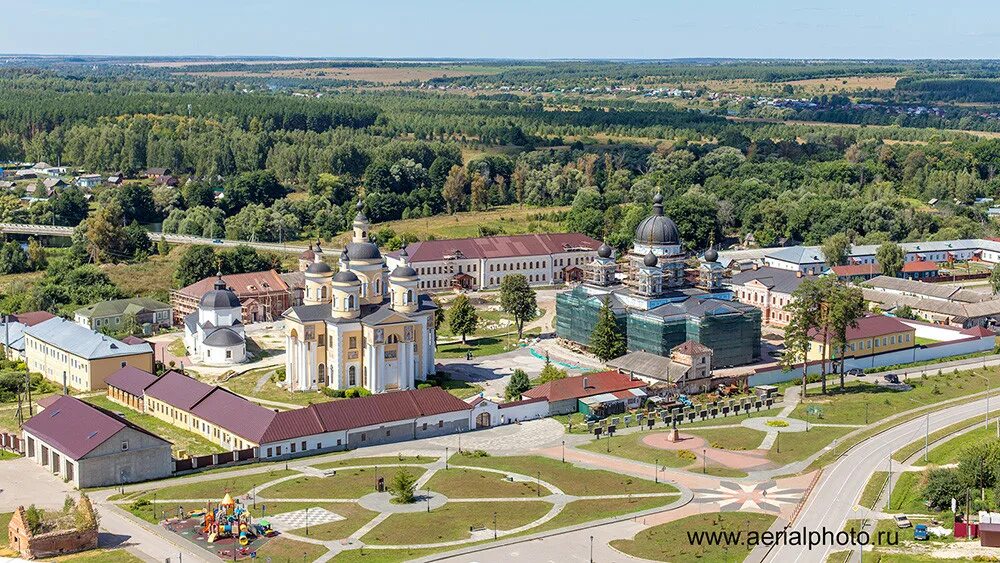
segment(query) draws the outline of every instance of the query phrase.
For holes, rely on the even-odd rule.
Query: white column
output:
[[[286,373],[285,384],[289,390],[293,390],[293,381],[292,377],[293,371],[293,359],[294,352],[290,335],[286,335],[286,340],[285,351],[286,349],[285,368]]]
[[[406,351],[406,371],[408,375],[407,384],[408,388],[412,389],[416,388],[416,384],[415,355],[415,347],[416,343],[411,341],[406,343],[405,347]]]

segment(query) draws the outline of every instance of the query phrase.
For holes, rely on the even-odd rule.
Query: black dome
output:
[[[658,245],[675,245],[680,244],[679,232],[675,223],[663,214],[662,197],[658,194],[654,197],[653,214],[642,221],[637,228],[635,234],[635,242],[639,244]]]
[[[235,308],[241,307],[240,301],[234,292],[228,289],[220,274],[214,285],[214,289],[205,293],[199,301],[199,307],[208,310]]]
[[[391,272],[390,277],[397,278],[412,278],[417,277],[417,273],[412,267],[408,266],[399,266]]]
[[[369,242],[362,242],[360,243],[348,243],[346,246],[346,251],[349,258],[353,260],[355,259],[364,260],[381,259],[381,254],[376,244]]]
[[[228,328],[220,328],[210,333],[204,340],[203,343],[210,346],[233,346],[243,344],[245,343],[244,339],[234,331]]]
[[[718,259],[718,252],[714,248],[710,248],[707,252],[706,250],[704,257],[707,262],[716,262]]]
[[[354,221],[357,222],[368,222],[367,218],[365,215],[363,210],[364,206],[363,200],[359,199],[356,205],[357,212]]]
[[[599,257],[604,258],[610,258],[612,254],[613,250],[610,246],[603,242],[597,251]]]
[[[333,278],[333,282],[348,283],[353,283],[359,281],[358,277],[353,272],[346,270],[340,270]]]
[[[329,265],[322,261],[312,263],[306,270],[306,273],[313,274],[325,274],[333,272]]]
[[[653,251],[648,251],[643,260],[644,265],[648,267],[655,267],[658,263],[658,258],[651,252]]]

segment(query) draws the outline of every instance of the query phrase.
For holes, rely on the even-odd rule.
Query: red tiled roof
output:
[[[451,256],[459,253],[465,258],[500,258],[520,256],[546,255],[566,252],[570,248],[583,248],[594,251],[601,245],[600,241],[579,233],[554,233],[552,234],[534,234],[423,241],[412,243],[406,248],[412,263],[442,260],[446,256]],[[398,258],[398,251],[389,255]]]
[[[212,391],[191,408],[190,412],[200,418],[227,430],[236,435],[253,442],[259,443],[275,416],[274,411],[255,404],[240,396],[220,387],[216,387]]]
[[[40,323],[55,317],[56,316],[46,311],[34,311],[32,312],[20,313],[12,315],[16,321],[28,326],[33,326]]]
[[[622,374],[616,371],[607,371],[583,376],[577,376],[554,380],[543,384],[527,391],[522,395],[529,398],[547,398],[550,403],[569,399],[577,399],[605,393],[610,393],[637,388],[643,388],[647,386],[646,382],[631,379],[628,375]]]
[[[53,446],[67,456],[75,460],[82,458],[126,427],[139,431],[166,442],[167,441],[145,430],[110,412],[67,395],[62,395],[40,412],[24,423],[24,429],[41,440]]]
[[[837,276],[844,277],[867,275],[881,275],[881,268],[879,264],[859,264],[839,265],[831,267],[831,269]]]
[[[246,296],[262,293],[277,292],[287,292],[290,288],[274,269],[265,271],[237,274],[222,275],[222,279],[226,284],[242,300]],[[178,290],[179,293],[198,299],[213,288],[218,277],[212,276]]]
[[[897,333],[915,329],[902,322],[897,318],[883,315],[871,315],[857,319],[857,326],[853,327],[848,327],[846,334],[848,340],[852,340],[860,338],[868,338]],[[810,335],[814,341],[821,341],[821,335],[818,330],[814,329],[810,331]],[[830,335],[831,340],[834,335]]]
[[[134,336],[130,335],[121,339],[121,341],[127,344],[133,345],[138,344],[146,344],[150,343],[141,338]]]
[[[925,260],[913,260],[915,261],[906,262],[902,268],[902,272],[908,272],[906,273],[917,272],[936,271],[940,269],[936,262]]]
[[[144,393],[144,389],[156,381],[157,377],[150,373],[133,366],[127,365],[117,371],[107,378],[106,382],[109,387],[114,387],[134,396],[141,397]]]
[[[169,371],[160,377],[143,391],[146,395],[162,401],[176,408],[187,411],[214,390],[212,386],[174,371]]]
[[[978,337],[983,337],[996,336],[996,333],[984,327],[977,325],[976,326],[964,329],[959,332],[962,334]]]
[[[538,397],[534,398],[527,398],[516,401],[505,402],[498,405],[500,409],[513,407],[528,404],[545,401],[545,397]]]
[[[692,340],[687,340],[673,349],[683,354],[690,355],[712,352],[710,348]]]
[[[261,443],[265,443],[321,433],[340,431],[453,412],[472,410],[470,405],[437,386],[423,389],[389,392],[371,396],[309,405],[307,408],[276,413],[272,422],[261,438]]]

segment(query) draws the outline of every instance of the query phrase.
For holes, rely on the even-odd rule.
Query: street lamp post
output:
[[[496,510],[493,514],[493,520],[494,540],[498,539],[497,538],[497,513]]]
[[[703,474],[707,474],[707,449],[703,449]]]
[[[654,465],[654,482],[658,484],[658,473],[659,471],[658,458],[655,458]]]
[[[562,440],[562,462],[565,463],[565,440]]]
[[[592,534],[590,537],[590,555],[589,559],[590,563],[593,563],[593,543],[594,537]]]
[[[448,469],[448,465],[449,451],[448,447],[446,447],[446,453],[445,460],[446,470]]]

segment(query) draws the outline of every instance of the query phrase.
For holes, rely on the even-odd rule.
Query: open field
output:
[[[610,546],[630,556],[658,561],[698,561],[704,563],[712,562],[739,561],[749,555],[751,548],[745,545],[722,546],[718,545],[691,545],[687,534],[709,530],[719,532],[733,532],[755,530],[762,533],[776,520],[774,515],[745,512],[695,515],[649,528],[640,532],[632,539],[621,539],[612,541]]]
[[[112,412],[119,412],[124,414],[126,419],[171,442],[174,456],[181,450],[190,456],[195,456],[226,451],[222,447],[193,432],[177,427],[151,415],[138,412],[114,402],[102,395],[98,395],[84,398],[88,402]]]
[[[497,73],[505,69],[498,66],[460,65],[423,66],[417,67],[410,65],[367,67],[346,67],[333,65],[321,68],[301,68],[254,70],[236,70],[214,71],[184,72],[179,74],[191,76],[225,78],[241,77],[315,79],[373,82],[383,84],[396,84],[406,82],[430,80],[436,78],[459,77]]]
[[[517,343],[517,334],[506,336],[468,337],[466,345],[459,342],[437,345],[436,358],[464,358],[469,351],[475,357],[479,357],[493,355],[513,350]],[[541,333],[541,329],[524,330],[524,338],[536,337]]]
[[[143,261],[135,263],[105,264],[100,267],[108,274],[110,279],[128,295],[136,295],[148,297],[168,302],[169,298],[169,291],[173,286],[173,275],[181,258],[188,246],[184,245],[171,245],[170,251],[166,256],[154,254]]]
[[[534,476],[559,488],[565,493],[575,495],[598,495],[640,493],[664,493],[677,491],[673,486],[663,483],[654,483],[649,481],[607,471],[582,469],[558,460],[534,456],[474,457],[455,454],[449,461],[453,465],[488,467],[530,476]]]
[[[504,234],[516,234],[554,232],[565,232],[567,229],[564,223],[545,219],[531,219],[535,215],[569,211],[569,206],[535,207],[510,205],[479,212],[462,212],[451,215],[442,215],[425,218],[400,220],[381,223],[372,229],[376,232],[383,228],[390,228],[398,234],[409,233],[421,240],[426,240],[432,237],[443,239],[474,237],[479,236],[480,227],[500,228]],[[335,239],[336,245],[349,241],[351,233],[344,233]]]
[[[983,418],[978,416],[951,425],[929,434],[926,438],[920,438],[914,441],[893,453],[892,459],[896,461],[903,462],[911,456],[924,450],[925,442],[929,444],[941,439],[951,434],[983,422]],[[953,439],[939,445],[930,451],[934,451],[939,447],[944,447],[952,442],[963,447],[967,444],[968,434]],[[928,459],[931,459],[929,452]]]
[[[704,438],[710,446],[716,448],[730,450],[753,450],[758,448],[761,444],[766,434],[758,430],[741,427],[733,427],[735,428],[695,430],[689,433]]]
[[[901,77],[892,75],[876,76],[851,76],[807,79],[788,81],[779,84],[789,84],[798,88],[802,88],[808,93],[823,93],[848,92],[871,89],[887,90],[895,87],[896,83]]]
[[[328,551],[326,547],[319,545],[278,537],[269,541],[256,551],[258,560],[271,560],[276,562],[301,561],[313,561]]]

